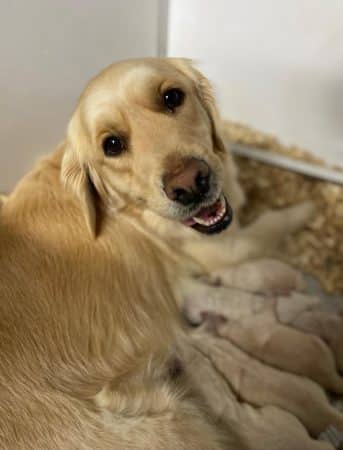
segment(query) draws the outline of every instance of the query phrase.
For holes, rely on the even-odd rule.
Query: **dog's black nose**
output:
[[[193,158],[184,160],[176,171],[172,171],[164,177],[164,189],[168,197],[172,200],[186,206],[190,204],[200,202],[210,189],[210,170],[208,165],[204,162]]]
[[[197,191],[201,194],[204,195],[208,193],[210,189],[210,177],[208,173],[207,174],[203,174],[200,170],[195,179],[195,183]]]
[[[178,188],[174,190],[174,196],[173,200],[185,206],[199,202],[202,200],[203,196],[200,192],[191,190],[191,191],[186,190],[182,188]]]

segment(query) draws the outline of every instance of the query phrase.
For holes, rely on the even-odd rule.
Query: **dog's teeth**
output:
[[[218,209],[215,217],[210,217],[206,219],[194,216],[192,219],[197,223],[201,225],[206,226],[208,227],[213,225],[220,221],[224,216],[226,211],[226,204],[224,196],[220,196],[220,205]]]
[[[197,223],[201,225],[208,226],[210,226],[218,222],[223,216],[225,212],[226,211],[221,211],[223,212],[220,212],[214,217],[207,220],[202,219],[197,217],[193,217],[193,220]]]

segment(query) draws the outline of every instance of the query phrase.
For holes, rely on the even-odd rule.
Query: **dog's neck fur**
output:
[[[178,316],[168,274],[164,266],[160,250],[142,233],[138,234],[132,225],[118,217],[104,222],[100,235],[95,239],[90,237],[76,199],[64,189],[60,181],[60,167],[62,151],[58,151],[40,163],[21,181],[2,209],[0,225],[0,247],[6,256],[0,267],[0,278],[5,281],[0,293],[1,327],[4,332],[2,353],[10,356],[11,364],[0,365],[0,377],[10,378],[12,373],[23,374],[25,381],[40,389],[45,383],[87,398],[97,393],[107,383],[130,374],[141,363],[143,368],[149,366],[148,361],[154,359],[163,361],[170,351],[175,339],[175,331],[178,327]],[[153,290],[154,285],[163,286],[160,291]],[[33,357],[39,364],[31,364]],[[142,260],[149,264],[142,265]]]

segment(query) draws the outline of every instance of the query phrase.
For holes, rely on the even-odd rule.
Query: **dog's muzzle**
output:
[[[231,224],[233,217],[233,213],[232,209],[223,193],[215,202],[208,206],[202,208],[194,215],[183,221],[182,222],[184,225],[189,226],[199,232],[206,234],[212,234],[219,233],[225,229]]]
[[[181,207],[187,207],[193,214],[182,222],[184,225],[189,226],[202,233],[208,234],[219,233],[230,225],[232,218],[232,210],[227,200],[223,194],[213,200],[215,183],[214,176],[209,166],[205,161],[193,157],[189,157],[177,162],[174,167],[170,167],[168,172],[163,176],[163,184],[164,190],[168,198]]]

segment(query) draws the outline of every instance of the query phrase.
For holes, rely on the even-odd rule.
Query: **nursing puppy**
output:
[[[18,185],[1,207],[0,222],[0,448],[7,449],[188,449],[209,449],[240,448],[230,435],[224,436],[211,423],[196,394],[187,390],[187,380],[175,374],[177,336],[182,334],[175,298],[175,279],[187,269],[194,273],[262,252],[285,233],[301,226],[311,212],[307,205],[294,208],[287,213],[274,213],[267,222],[263,219],[237,236],[227,237],[227,247],[219,252],[207,235],[221,232],[230,224],[232,217],[230,199],[235,207],[241,200],[241,191],[235,180],[235,173],[221,138],[220,124],[208,83],[187,61],[175,59],[166,60],[144,59],[114,64],[92,80],[82,95],[70,122],[65,140],[55,152],[37,165]],[[197,257],[208,247],[207,261]],[[265,226],[269,227],[268,239],[262,232]]]

